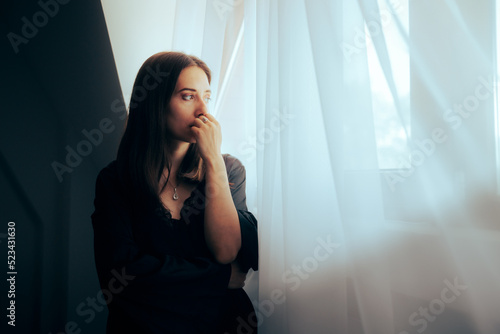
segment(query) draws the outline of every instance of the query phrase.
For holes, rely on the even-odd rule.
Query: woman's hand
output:
[[[231,264],[231,275],[230,280],[228,285],[228,289],[235,289],[242,288],[245,286],[245,282],[247,273],[242,271],[237,261],[233,261]]]
[[[201,157],[206,161],[210,161],[212,159],[218,159],[221,155],[221,141],[222,143],[221,127],[219,123],[212,115],[207,113],[202,115],[195,120],[195,125],[191,127],[191,131],[192,131],[196,139],[199,149]],[[206,118],[206,122],[202,121]]]
[[[235,259],[241,247],[241,232],[238,213],[235,207],[228,181],[228,177],[225,162],[220,152],[222,139],[220,126],[216,119],[210,114],[204,114],[195,120],[195,124],[191,128],[199,149],[200,155],[204,162],[206,170],[205,179],[205,196],[204,229],[205,238],[208,248],[219,263],[226,264],[232,263]],[[230,286],[239,287],[240,284],[244,284],[245,276],[240,275],[233,267],[234,279]]]

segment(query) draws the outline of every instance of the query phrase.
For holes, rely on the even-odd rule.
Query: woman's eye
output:
[[[209,97],[205,97],[204,99],[206,103],[209,103],[211,100],[211,98]]]
[[[189,101],[193,99],[194,97],[194,95],[183,95],[183,99],[187,101]]]

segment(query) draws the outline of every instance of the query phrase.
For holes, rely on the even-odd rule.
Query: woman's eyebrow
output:
[[[188,91],[197,92],[196,89],[190,88],[183,88],[177,91],[178,93],[184,91]],[[205,90],[205,93],[211,93],[211,91],[212,90],[209,89]]]

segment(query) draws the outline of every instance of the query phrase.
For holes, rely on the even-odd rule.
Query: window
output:
[[[367,37],[367,55],[372,94],[372,106],[374,115],[375,131],[378,153],[379,169],[392,169],[401,168],[404,160],[408,160],[410,155],[408,143],[411,135],[410,120],[410,63],[407,39],[409,31],[408,1],[400,1],[378,0],[378,14],[372,15],[373,19],[366,18],[365,31]],[[383,68],[387,68],[385,74]]]

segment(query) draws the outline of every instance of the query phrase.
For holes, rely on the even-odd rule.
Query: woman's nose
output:
[[[207,102],[202,99],[199,99],[199,101],[197,104],[196,112],[197,116],[202,115],[200,114],[205,114],[209,112]]]

